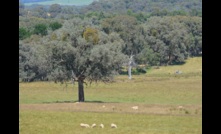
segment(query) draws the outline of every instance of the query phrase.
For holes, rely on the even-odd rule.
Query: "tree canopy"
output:
[[[20,1],[19,6],[19,80],[32,82],[30,81],[46,80],[64,83],[70,81],[78,82],[79,88],[79,101],[84,101],[83,82],[98,82],[96,81],[110,82],[113,80],[114,76],[121,72],[124,67],[128,64],[130,58],[133,54],[133,59],[136,64],[144,64],[147,66],[157,66],[177,64],[181,64],[189,57],[196,56],[200,56],[202,52],[202,0],[196,0],[189,1],[179,0],[120,0],[122,1],[114,0],[108,1],[104,0],[95,1],[87,6],[80,7],[55,4],[49,6],[37,5],[25,6]],[[136,67],[139,71],[146,72],[139,68]]]

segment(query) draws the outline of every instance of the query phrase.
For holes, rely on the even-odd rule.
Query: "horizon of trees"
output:
[[[53,4],[49,6],[35,5],[27,7],[23,4],[19,2],[19,81],[25,81],[29,82],[36,81],[45,81],[47,80],[56,82],[65,83],[72,81],[72,83],[78,82],[78,102],[85,102],[84,91],[84,86],[85,82],[96,82],[101,81],[106,83],[113,81],[114,75],[121,74],[124,66],[130,66],[133,56],[133,64],[145,64],[144,68],[136,67],[136,72],[145,73],[145,67],[181,64],[189,57],[200,56],[202,52],[202,0],[149,0],[113,0],[109,1],[105,0],[95,1],[94,2],[87,6],[78,7],[74,6],[64,6],[57,4]],[[132,69],[128,72],[134,73]]]
[[[157,66],[177,64],[182,64],[187,57],[200,56],[202,51],[202,13],[201,0],[195,0],[191,1],[185,0],[168,0],[164,1],[156,0],[123,0],[117,3],[116,0],[106,2],[103,0],[96,1],[89,5],[80,7],[72,6],[64,6],[57,4],[46,6],[41,5],[25,6],[21,3],[19,3],[19,78],[25,81],[46,80],[53,80],[51,72],[53,64],[48,62],[52,59],[51,50],[51,44],[64,44],[76,43],[80,40],[86,43],[92,43],[94,46],[108,43],[113,46],[116,44],[121,43],[120,53],[128,58],[124,59],[124,64],[119,64],[116,73],[121,73],[120,67],[125,64],[131,55],[134,55],[134,59],[137,64],[144,64],[150,66]]]

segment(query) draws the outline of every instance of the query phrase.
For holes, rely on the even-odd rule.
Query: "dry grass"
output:
[[[202,57],[193,57],[195,58],[190,58],[184,62],[186,63],[182,65],[165,66],[159,67],[159,69],[151,69],[147,74],[147,75],[152,76],[166,76],[164,75],[169,76],[178,76],[176,75],[175,74],[176,70],[182,71],[181,77],[182,76],[202,76]]]
[[[76,112],[93,112],[112,113],[127,113],[146,114],[169,115],[178,115],[182,116],[183,115],[188,116],[186,115],[201,116],[202,114],[202,106],[200,105],[183,105],[181,106],[182,108],[179,106],[169,105],[158,105],[142,104],[122,103],[81,103],[75,102],[77,103],[62,103],[42,104],[20,104],[20,107],[19,105],[20,110],[28,110],[47,111],[57,111]],[[138,106],[138,107],[137,111],[132,108],[133,106]]]

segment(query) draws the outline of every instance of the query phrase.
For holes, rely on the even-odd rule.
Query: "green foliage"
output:
[[[19,78],[22,79],[24,80],[22,81],[29,81],[40,80],[45,80],[46,77],[47,79],[48,74],[51,70],[51,64],[49,59],[50,57],[50,53],[47,48],[41,45],[37,45],[21,44],[19,48]]]
[[[143,67],[138,67],[140,66],[136,67],[136,72],[141,73],[146,73],[147,72],[145,68]]]
[[[22,40],[26,38],[30,37],[31,33],[25,28],[21,28],[23,27],[19,28],[19,40]]]
[[[154,52],[151,48],[147,46],[147,47],[144,48],[135,58],[136,62],[139,64],[147,64],[151,66],[154,66],[159,65],[160,61],[160,55],[158,53],[154,53]]]
[[[186,16],[187,14],[185,11],[181,10],[176,10],[170,13],[170,14],[174,16],[179,15]]]
[[[41,35],[44,36],[48,34],[47,30],[47,26],[44,24],[38,24],[34,26],[34,29],[33,34]]]
[[[141,33],[142,29],[143,28],[139,26],[136,18],[132,16],[124,15],[119,15],[117,16],[112,18],[108,18],[103,21],[101,25],[102,25],[102,29],[108,34],[115,32],[119,34],[121,38],[125,43],[125,45],[123,49],[123,53],[127,55],[135,54],[139,53],[142,49],[143,41],[143,36]]]
[[[50,6],[48,10],[51,15],[52,18],[56,17],[59,13],[61,13],[62,10],[60,5],[58,4],[54,4],[50,5]]]
[[[47,18],[48,16],[47,15],[47,11],[46,7],[45,7],[41,5],[37,5],[39,6],[34,7],[32,11],[34,12],[34,14],[33,12],[34,16],[41,18]]]
[[[156,66],[172,64],[180,64],[189,57],[194,56],[200,56],[202,49],[202,17],[198,17],[201,13],[201,1],[196,2],[196,0],[191,1],[169,0],[162,1],[154,0],[123,0],[119,1],[115,0],[109,1],[102,0],[91,3],[91,5],[77,8],[73,6],[62,6],[55,4],[47,7],[38,5],[25,7],[20,3],[20,9],[24,11],[24,14],[19,16],[19,38],[24,46],[30,45],[30,52],[35,53],[47,54],[47,52],[41,53],[40,47],[31,47],[31,45],[46,45],[43,48],[49,52],[53,52],[53,63],[53,68],[45,74],[52,78],[56,76],[60,77],[58,81],[62,79],[69,80],[70,70],[77,70],[78,73],[87,69],[86,68],[93,70],[91,78],[102,79],[110,74],[113,74],[104,69],[113,69],[117,72],[120,67],[103,66],[104,58],[109,62],[112,57],[104,54],[105,51],[108,55],[112,55],[112,50],[119,55],[134,55],[135,62],[138,64],[147,64],[151,66]],[[20,72],[25,72],[21,77],[29,75],[33,80],[36,75],[40,74],[39,67],[41,64],[32,65],[24,60],[22,60],[20,65],[29,65],[29,70],[31,73],[27,74],[27,70],[21,69]],[[88,56],[93,52],[93,56],[100,58],[101,61],[96,61],[96,65],[91,63]],[[37,61],[45,57],[32,56]],[[98,66],[98,70],[89,66],[89,65]],[[109,74],[100,73],[102,69],[109,73]],[[52,14],[52,17],[46,15],[49,13]],[[111,53],[108,53],[109,49],[111,49]],[[84,75],[88,75],[86,70]],[[58,64],[57,61],[63,61]],[[69,59],[64,62],[65,58]],[[30,53],[30,57],[30,61],[32,57]],[[79,64],[75,66],[71,64]],[[48,32],[47,28],[51,29]],[[112,44],[114,48],[111,48]]]
[[[184,24],[189,34],[189,37],[188,44],[187,48],[186,48],[190,56],[198,56],[202,54],[200,54],[202,51],[202,17],[192,17],[180,16],[178,17],[177,18],[177,19],[179,22]]]
[[[174,12],[174,14],[184,15],[185,14],[189,14],[193,9],[198,10],[202,10],[202,0],[191,0],[186,1],[182,0],[136,0],[121,0],[120,2],[117,0],[105,1],[107,0],[99,0],[99,2],[95,2],[89,5],[82,10],[83,13],[94,11],[94,12],[99,11],[110,13],[119,14],[126,14],[131,16],[133,14],[139,14],[140,12],[144,12],[150,14],[152,15],[150,16],[163,16],[170,15],[170,13],[174,11],[178,11],[179,12]]]
[[[88,27],[88,29],[87,27],[83,33],[83,36],[85,39],[86,40],[89,42],[92,42],[93,44],[97,44],[99,40],[98,31],[96,29]]]
[[[50,23],[49,26],[52,30],[53,31],[58,29],[62,27],[62,24],[58,22],[52,22],[54,23]]]
[[[147,43],[153,51],[153,52],[161,57],[159,57],[160,61],[160,65],[167,64],[181,63],[188,57],[190,50],[190,48],[193,49],[198,52],[200,48],[199,46],[193,48],[193,37],[194,39],[193,34],[195,36],[199,34],[201,35],[199,28],[197,32],[191,33],[192,26],[190,25],[196,20],[192,18],[179,16],[169,17],[168,18],[167,16],[162,18],[158,17],[151,17],[146,24],[145,29],[145,38]],[[198,19],[198,23],[194,23],[194,24],[198,25],[195,27],[200,27],[201,23]],[[187,26],[187,22],[189,22],[188,24]]]

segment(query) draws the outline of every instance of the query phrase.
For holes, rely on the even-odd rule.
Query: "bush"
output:
[[[50,23],[49,26],[53,31],[58,29],[62,27],[62,26],[63,25],[58,22],[52,22],[54,23]]]
[[[48,34],[47,31],[47,26],[44,24],[39,24],[35,25],[33,33],[39,35],[39,34],[43,36]]]
[[[27,30],[24,28],[19,28],[19,40],[22,40],[26,38],[30,37],[31,33]]]
[[[146,69],[141,67],[137,67],[136,70],[137,73],[146,73]]]

